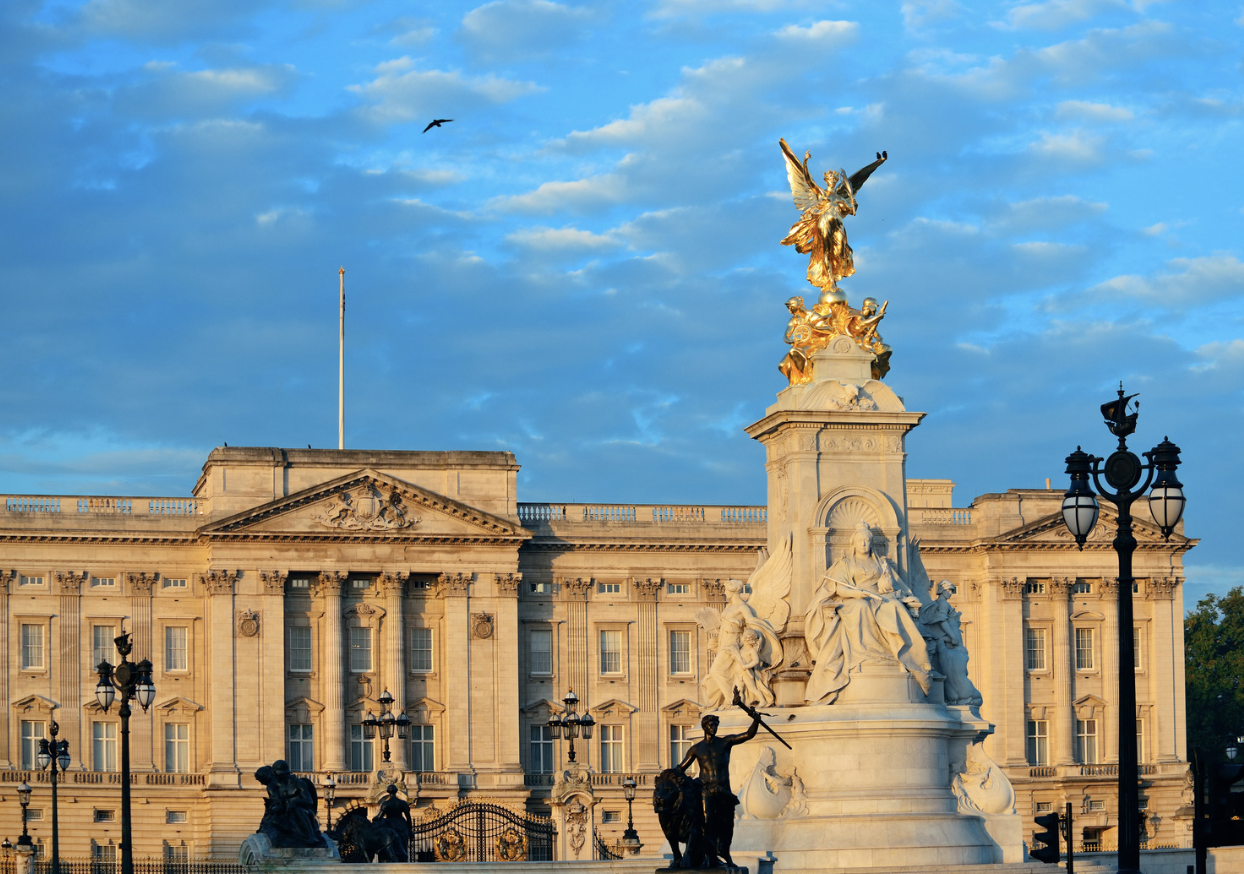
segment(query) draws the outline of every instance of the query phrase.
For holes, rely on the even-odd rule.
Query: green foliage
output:
[[[1230,739],[1244,734],[1244,587],[1235,587],[1224,596],[1209,595],[1199,602],[1196,609],[1185,618],[1186,694],[1189,747],[1200,746],[1206,761],[1225,761],[1225,749]]]

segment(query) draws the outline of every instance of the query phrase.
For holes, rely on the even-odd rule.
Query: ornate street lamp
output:
[[[18,795],[19,802],[21,809],[22,833],[17,843],[18,847],[27,847],[32,846],[32,842],[29,836],[27,828],[27,809],[30,803],[32,790],[29,784],[23,781],[16,790]]]
[[[624,795],[628,805],[628,825],[619,843],[620,847],[628,851],[633,855],[637,855],[642,847],[639,837],[633,825],[633,815],[632,806],[636,794],[637,782],[633,775],[627,775],[622,781]]]
[[[330,772],[326,777],[323,786],[327,816],[327,825],[326,830],[331,832],[332,826],[332,812],[336,788],[337,785]]]
[[[582,731],[582,736],[585,740],[591,739],[595,721],[590,713],[586,713],[581,717],[577,715],[576,710],[578,698],[571,688],[563,701],[565,708],[561,719],[555,713],[547,724],[554,740],[564,736],[569,742],[568,759],[572,764],[575,760],[574,740]]]
[[[1099,496],[1116,505],[1118,528],[1112,545],[1118,557],[1118,620],[1119,674],[1118,719],[1119,764],[1118,769],[1119,818],[1118,871],[1122,874],[1139,874],[1140,829],[1137,749],[1132,594],[1132,557],[1137,545],[1133,532],[1131,506],[1151,487],[1148,498],[1151,515],[1167,541],[1182,516],[1186,500],[1176,474],[1180,461],[1178,447],[1166,439],[1144,455],[1147,465],[1127,449],[1126,438],[1135,431],[1138,405],[1129,413],[1127,408],[1134,395],[1125,395],[1121,385],[1116,400],[1100,406],[1108,430],[1120,440],[1117,450],[1105,459],[1085,454],[1080,447],[1065,459],[1071,484],[1062,504],[1063,519],[1081,551],[1099,516],[1098,504],[1089,480],[1090,474]],[[1102,485],[1102,476],[1115,492]]]
[[[129,725],[131,711],[129,702],[136,699],[145,713],[155,698],[155,688],[151,678],[152,664],[146,658],[136,664],[127,660],[132,648],[130,633],[124,632],[113,640],[122,661],[115,667],[105,660],[97,666],[99,678],[96,688],[97,702],[106,713],[119,691],[120,702],[119,714],[121,722],[121,781],[122,833],[121,839],[122,861],[121,874],[134,874],[131,819]]]
[[[369,713],[362,723],[364,730],[364,736],[368,739],[376,738],[377,730],[384,742],[383,749],[383,762],[390,763],[390,749],[389,742],[396,732],[399,739],[405,739],[407,735],[407,730],[411,722],[409,718],[405,713],[395,716],[391,709],[394,699],[387,689],[378,698],[381,709],[379,716]]]
[[[51,767],[50,773],[52,802],[52,874],[60,874],[58,809],[57,790],[57,774],[67,771],[71,763],[67,740],[58,740],[59,726],[54,719],[50,725],[51,739],[40,739],[37,761],[40,768],[46,770]]]

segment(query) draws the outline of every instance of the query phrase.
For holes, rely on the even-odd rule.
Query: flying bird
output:
[[[423,133],[425,133],[432,128],[435,127],[439,128],[445,123],[454,121],[451,119],[434,119],[424,128]]]

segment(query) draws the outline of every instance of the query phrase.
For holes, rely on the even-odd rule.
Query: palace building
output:
[[[0,510],[0,681],[8,717],[0,723],[0,793],[6,834],[21,833],[15,787],[25,779],[34,787],[29,826],[35,840],[50,852],[52,815],[48,779],[35,759],[54,719],[73,761],[58,790],[62,855],[112,859],[120,836],[119,718],[96,702],[97,663],[118,660],[112,640],[123,631],[133,633],[133,660],[151,659],[156,698],[130,720],[135,856],[232,859],[264,810],[256,769],[281,757],[321,786],[330,773],[338,785],[334,818],[349,806],[374,802],[390,781],[400,784],[416,809],[481,798],[547,815],[556,775],[567,762],[567,740],[553,740],[546,724],[570,689],[596,721],[594,736],[576,740],[577,759],[589,766],[596,834],[611,844],[627,825],[620,778],[637,776],[636,827],[649,852],[662,841],[649,800],[653,778],[679,760],[698,732],[704,679],[716,641],[697,621],[697,612],[723,603],[723,582],[748,577],[768,536],[766,507],[522,503],[514,455],[502,453],[228,448],[213,450],[188,498],[6,497]],[[1085,550],[1079,552],[1060,519],[1060,491],[1008,490],[955,507],[950,480],[908,480],[895,512],[933,581],[951,580],[983,717],[998,727],[984,747],[1013,783],[1027,836],[1033,815],[1075,804],[1077,842],[1110,846],[1117,821],[1117,691],[1119,670],[1135,669],[1145,832],[1150,845],[1186,845],[1182,555],[1196,543],[1177,531],[1167,543],[1146,515],[1136,522],[1135,650],[1130,666],[1118,663],[1113,519],[1107,506]],[[363,723],[386,690],[412,723],[406,739],[369,739]]]

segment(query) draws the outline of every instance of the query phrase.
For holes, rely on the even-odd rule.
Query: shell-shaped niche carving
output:
[[[876,508],[871,502],[861,496],[848,496],[837,502],[831,507],[826,520],[826,528],[841,532],[851,532],[861,521],[866,522],[873,528],[879,527],[881,520]]]

